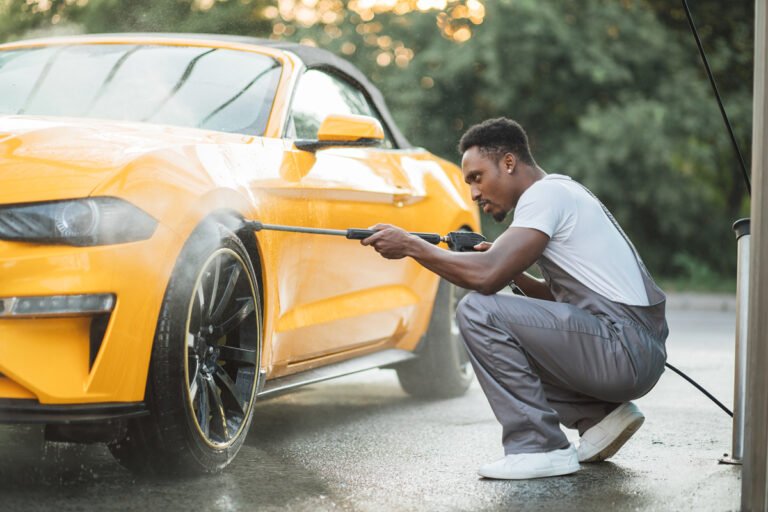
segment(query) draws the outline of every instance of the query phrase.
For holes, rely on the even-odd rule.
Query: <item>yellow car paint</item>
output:
[[[0,241],[0,297],[63,294],[112,293],[118,298],[97,358],[89,369],[89,316],[33,319],[0,318],[0,398],[34,399],[49,404],[143,401],[155,328],[168,281],[185,241],[201,222],[218,211],[261,222],[340,229],[388,222],[412,231],[448,232],[465,226],[479,232],[479,216],[457,167],[420,149],[332,148],[308,154],[281,137],[290,108],[291,90],[303,68],[297,58],[288,52],[244,44],[201,39],[105,36],[81,38],[75,37],[0,45],[0,50],[45,45],[109,44],[138,43],[164,45],[217,47],[272,55],[283,67],[264,137],[259,137],[169,126],[88,119],[24,116],[0,116],[0,205],[85,197],[120,197],[145,211],[159,222],[154,235],[147,240],[119,245],[77,247]],[[409,259],[390,261],[382,258],[372,249],[341,237],[263,231],[257,234],[263,290],[263,365],[269,379],[387,347],[413,350],[426,330],[439,278]],[[382,127],[361,119],[354,132],[364,138],[377,138]],[[325,133],[333,135],[347,125],[325,126]]]

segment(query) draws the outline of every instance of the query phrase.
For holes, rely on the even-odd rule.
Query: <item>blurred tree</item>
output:
[[[137,0],[0,0],[0,40],[15,39],[30,30],[44,30],[67,24],[85,32],[157,31],[230,33],[287,39],[325,47],[352,60],[384,91],[397,122],[412,141],[456,162],[456,142],[469,125],[502,114],[516,119],[528,128],[536,158],[547,171],[571,174],[594,190],[621,221],[651,268],[662,275],[734,274],[735,249],[729,223],[747,213],[748,201],[722,123],[680,4],[661,0]],[[745,156],[749,156],[751,102],[752,0],[690,0],[691,5]],[[503,227],[485,220],[486,231],[494,237]]]
[[[72,14],[72,20],[81,23],[87,32],[142,32],[178,32],[235,34],[259,36],[270,33],[271,23],[262,16],[263,7],[271,3],[266,0],[231,1],[201,0],[134,0],[127,2],[120,0],[91,0],[85,7]]]
[[[699,32],[742,153],[748,167],[751,154],[751,106],[753,72],[754,20],[754,2],[750,0],[735,0],[724,4],[716,0],[691,0],[689,6]],[[716,125],[700,128],[700,134],[707,141],[716,146],[717,172],[707,176],[708,181],[722,191],[721,199],[728,216],[732,217],[748,215],[747,192],[736,157],[728,142],[726,129],[719,117]],[[675,38],[696,65],[697,75],[692,80],[708,83],[703,64],[700,60],[681,2],[670,5],[664,0],[650,0],[659,20],[670,29],[670,36]],[[699,107],[717,112],[714,94],[708,90],[710,100]]]
[[[72,3],[64,0],[0,0],[0,41],[4,41],[21,36],[40,27],[49,26],[61,18],[61,13],[67,9]]]
[[[121,0],[0,0],[0,41],[27,35],[32,30],[32,36],[46,35],[50,33],[78,31],[84,33],[125,32],[205,32],[265,36],[271,32],[272,23],[263,16],[264,8],[272,4],[269,0],[133,0],[129,2]],[[57,30],[65,26],[68,30]]]
[[[414,12],[406,16],[384,11],[366,22],[353,14],[329,31],[327,26],[297,27],[292,39],[311,39],[338,52],[346,53],[385,90],[397,121],[412,140],[455,160],[455,143],[467,127],[486,118],[507,115],[527,126],[536,158],[547,171],[568,173],[592,188],[616,214],[653,270],[667,276],[689,273],[701,267],[727,276],[734,272],[734,249],[730,223],[746,210],[745,195],[723,127],[686,23],[666,2],[583,0],[576,2],[522,0],[486,2],[483,24],[471,27],[471,37],[458,41],[445,31],[432,12]],[[709,55],[730,78],[738,71],[743,79],[727,80],[723,90],[742,139],[748,139],[750,108],[750,10],[742,7],[725,13],[717,1],[697,2],[710,17],[702,33],[716,49]],[[392,46],[404,43],[412,57],[399,69]],[[485,220],[486,231],[495,236],[504,228]],[[735,14],[720,33],[716,18]],[[735,64],[729,55],[740,53]],[[449,7],[440,14],[453,16]]]

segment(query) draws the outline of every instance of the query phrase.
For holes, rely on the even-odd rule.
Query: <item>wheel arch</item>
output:
[[[245,219],[242,213],[233,209],[219,209],[211,212],[198,223],[198,227],[203,225],[208,222],[214,222],[222,225],[233,232],[244,245],[249,256],[256,276],[259,291],[262,313],[264,312],[265,288],[265,284],[262,251],[256,234],[245,226]]]
[[[243,244],[249,257],[254,270],[258,290],[262,323],[261,370],[269,373],[272,363],[272,358],[270,328],[268,316],[272,309],[267,302],[274,298],[271,302],[276,302],[276,298],[272,296],[269,288],[269,281],[266,271],[264,252],[260,241],[255,232],[245,227],[245,221],[250,220],[240,211],[230,208],[221,208],[212,211],[200,220],[198,227],[207,222],[214,222],[222,225],[234,233]]]
[[[199,277],[219,251],[216,247],[226,247],[240,262],[241,267],[251,261],[253,277],[260,281],[261,269],[261,257],[256,237],[248,233],[243,234],[243,218],[236,210],[221,209],[206,213],[197,223],[186,238],[182,252],[166,290],[166,296],[153,342],[152,359],[147,379],[145,399],[151,414],[130,421],[125,437],[110,444],[110,449],[122,464],[135,471],[179,473],[201,473],[218,471],[231,461],[244,441],[253,413],[253,405],[259,385],[258,380],[245,378],[252,393],[235,434],[230,438],[225,425],[221,446],[212,444],[208,439],[214,439],[198,425],[192,397],[185,395],[189,382],[186,347],[183,353],[176,349],[176,341],[189,331],[189,325],[182,325],[192,309],[179,298],[194,296]],[[261,335],[255,344],[257,373],[263,366],[264,339]],[[240,383],[240,377],[229,373],[230,384],[218,384],[218,388],[231,390],[230,401]],[[222,345],[218,334],[209,339],[201,338],[203,343],[213,346]],[[224,417],[223,392],[218,406],[226,425],[230,425],[229,416]],[[259,289],[258,300],[263,301],[263,287],[256,284]],[[258,305],[258,317],[263,315],[263,303]],[[208,369],[210,383],[217,377]],[[218,352],[204,352],[213,353],[214,361],[219,361]],[[202,400],[210,405],[209,399],[205,396]],[[200,436],[193,433],[195,425]],[[214,333],[213,329],[199,332]],[[229,338],[222,344],[229,345]],[[244,293],[253,294],[244,288]],[[242,271],[232,275],[243,275]],[[177,458],[175,454],[185,454]]]

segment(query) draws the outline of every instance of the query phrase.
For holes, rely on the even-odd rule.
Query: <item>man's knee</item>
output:
[[[504,296],[505,301],[499,301],[496,294],[486,295],[474,291],[470,291],[459,302],[457,309],[457,317],[462,317],[466,319],[475,319],[479,316],[486,318],[501,315],[514,314],[515,309],[514,304],[507,304],[507,302],[516,299],[523,299],[522,297],[512,296]]]
[[[468,293],[459,301],[456,311],[456,317],[457,325],[465,340],[468,341],[472,338],[472,334],[475,333],[484,326],[489,324],[490,318],[489,312],[492,310],[493,300],[491,296],[485,295],[473,291]]]
[[[510,329],[516,318],[522,318],[529,314],[526,302],[531,299],[512,295],[508,296],[486,295],[476,292],[470,292],[460,300],[456,310],[456,323],[465,340],[469,343],[473,337],[484,338],[488,327],[505,330]]]
[[[478,303],[482,302],[483,295],[474,291],[470,291],[461,299],[457,305],[456,312],[457,318],[466,320],[471,318],[476,315],[476,313],[483,310],[482,306]]]

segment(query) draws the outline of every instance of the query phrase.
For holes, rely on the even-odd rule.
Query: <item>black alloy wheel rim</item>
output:
[[[255,397],[257,368],[260,362],[260,314],[255,284],[247,267],[239,255],[230,249],[220,248],[208,258],[197,277],[188,310],[185,346],[185,376],[187,396],[197,430],[207,444],[215,448],[225,448],[236,440],[246,425]]]

